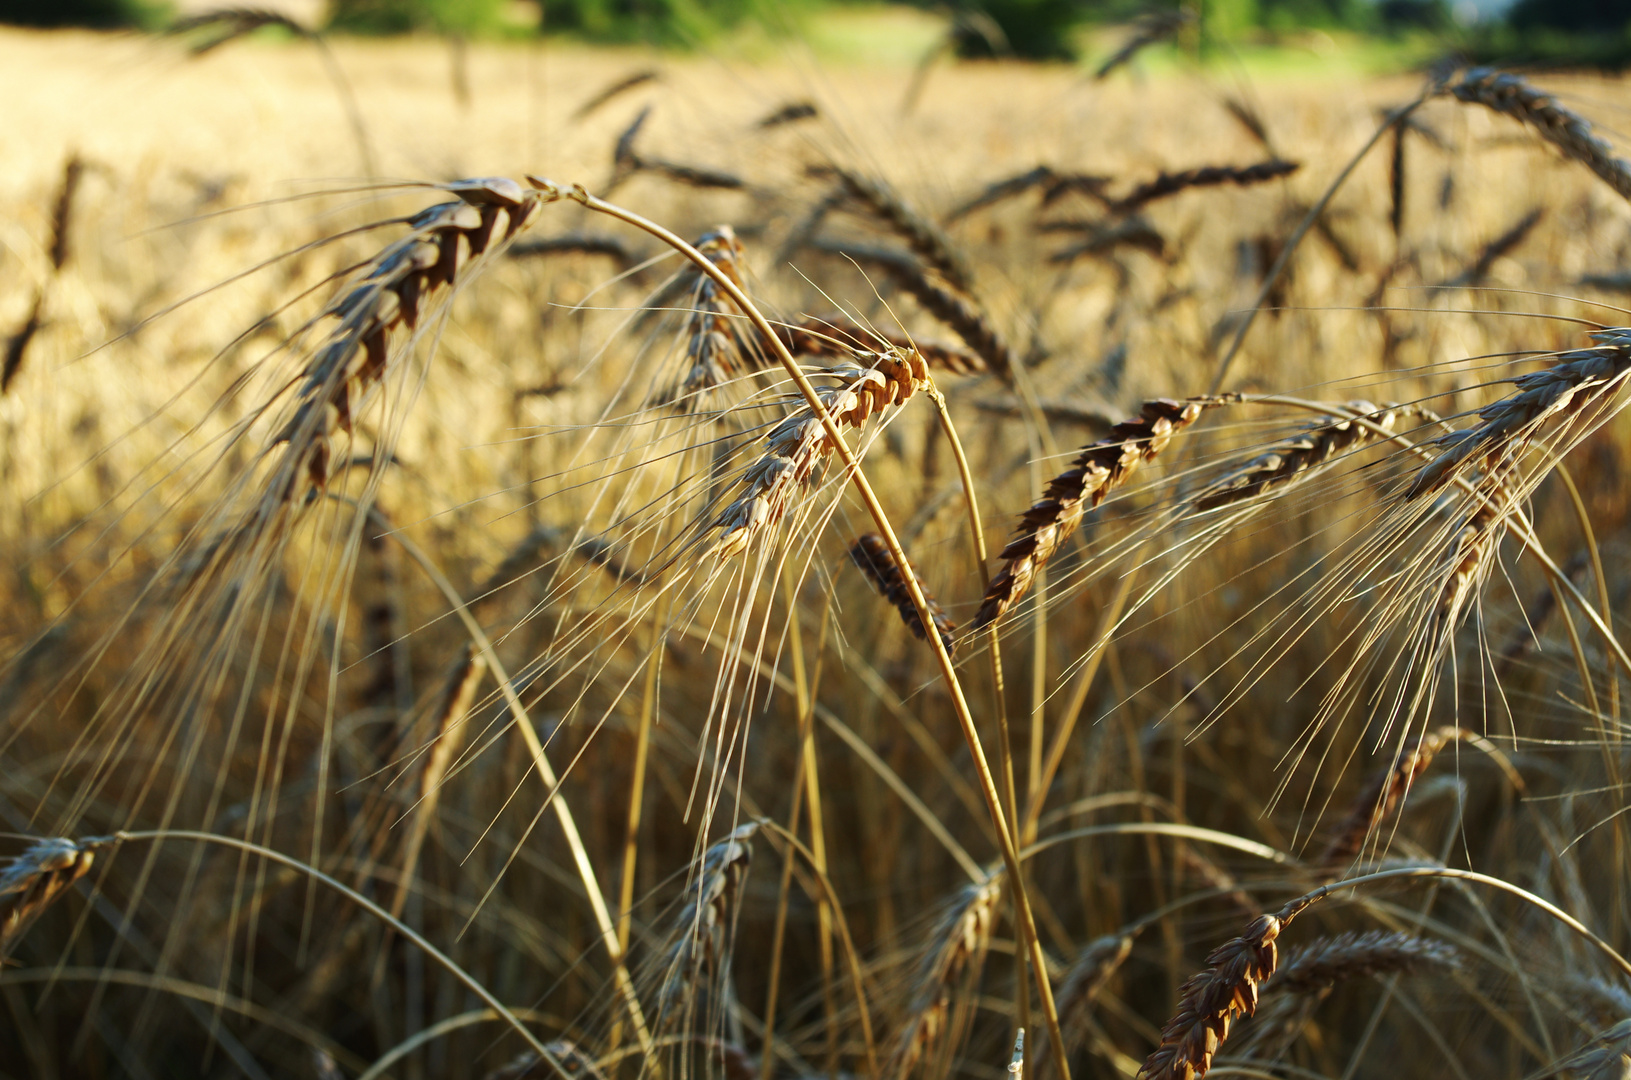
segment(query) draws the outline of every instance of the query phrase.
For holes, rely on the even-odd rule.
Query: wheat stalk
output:
[[[1048,482],[1042,497],[1022,515],[1017,535],[998,556],[1008,565],[991,580],[971,627],[976,631],[996,621],[1027,592],[1036,572],[1078,528],[1084,511],[1099,505],[1109,493],[1120,487],[1141,463],[1155,459],[1177,434],[1195,422],[1205,409],[1232,402],[1230,398],[1193,398],[1180,401],[1162,398],[1144,402],[1139,415],[1116,424],[1105,437],[1084,447],[1067,469]]]
[[[875,534],[864,534],[855,541],[849,553],[851,559],[886,600],[897,608],[904,623],[919,640],[926,640],[927,630],[919,616],[901,575],[881,537]],[[915,567],[911,570],[930,610],[934,628],[949,654],[954,652],[956,627],[923,583]]]

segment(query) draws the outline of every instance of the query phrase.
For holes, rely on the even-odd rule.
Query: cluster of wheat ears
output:
[[[0,872],[0,1075],[492,1076],[1028,1077],[1631,1077],[1631,902],[1621,688],[1631,663],[1616,634],[1626,507],[1616,426],[1631,368],[1631,330],[1579,315],[1608,309],[1535,289],[1484,289],[1551,213],[1553,252],[1625,235],[1631,170],[1581,116],[1523,78],[1449,69],[1374,118],[1347,162],[1292,162],[1246,97],[1224,102],[1256,159],[1107,176],[1057,163],[1002,169],[939,213],[822,143],[823,109],[802,100],[763,115],[755,138],[804,138],[804,161],[785,183],[654,150],[650,108],[621,127],[597,187],[536,176],[330,187],[297,240],[255,267],[269,294],[139,292],[145,271],[81,250],[87,185],[115,191],[113,168],[76,157],[63,169],[6,344],[3,423],[9,611],[0,627],[0,817],[13,856]],[[1478,245],[1449,230],[1481,159],[1442,133],[1467,118],[1559,194]],[[148,376],[133,367],[195,338],[174,328],[214,305],[237,327]],[[98,356],[161,393],[71,383]],[[643,71],[584,101],[579,118],[611,108],[657,80]],[[182,226],[200,243],[235,220],[208,213]],[[65,325],[93,310],[100,330],[81,342]],[[678,231],[636,212],[644,191]],[[1577,288],[1625,288],[1604,272]]]

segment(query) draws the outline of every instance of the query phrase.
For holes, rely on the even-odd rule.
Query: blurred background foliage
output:
[[[1620,69],[1631,63],[1631,0],[1160,0],[893,0],[943,20],[946,45],[966,58],[996,57],[1075,62],[1106,48],[1102,28],[1123,25],[1173,51],[1204,58],[1208,50],[1296,44],[1299,36],[1318,31],[1374,43],[1399,45],[1410,62],[1451,53],[1472,62]],[[315,21],[319,30],[359,34],[431,33],[463,38],[555,35],[590,41],[694,47],[745,27],[776,33],[796,32],[810,18],[857,7],[849,0],[327,0]],[[175,13],[177,0],[0,0],[0,23],[158,29]],[[190,15],[208,6],[207,0],[181,0]]]

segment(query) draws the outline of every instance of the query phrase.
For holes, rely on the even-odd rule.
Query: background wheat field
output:
[[[1631,896],[1625,814],[1626,434],[1631,168],[1613,155],[1631,100],[1621,80],[1560,75],[1272,73],[1225,63],[1093,78],[1068,67],[864,62],[787,44],[686,57],[553,46],[159,38],[0,32],[0,596],[0,1076],[783,1077],[1511,1077],[1631,1077]]]

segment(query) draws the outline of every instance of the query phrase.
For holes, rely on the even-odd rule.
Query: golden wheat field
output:
[[[1631,164],[1619,159],[1631,94],[1617,79],[1450,70],[1372,78],[1206,66],[1092,75],[1056,66],[878,63],[783,45],[678,56],[547,45],[116,37],[0,32],[0,856],[0,1077],[795,1078],[1616,1078],[1631,1077],[1631,821],[1626,820],[1628,456]]]

